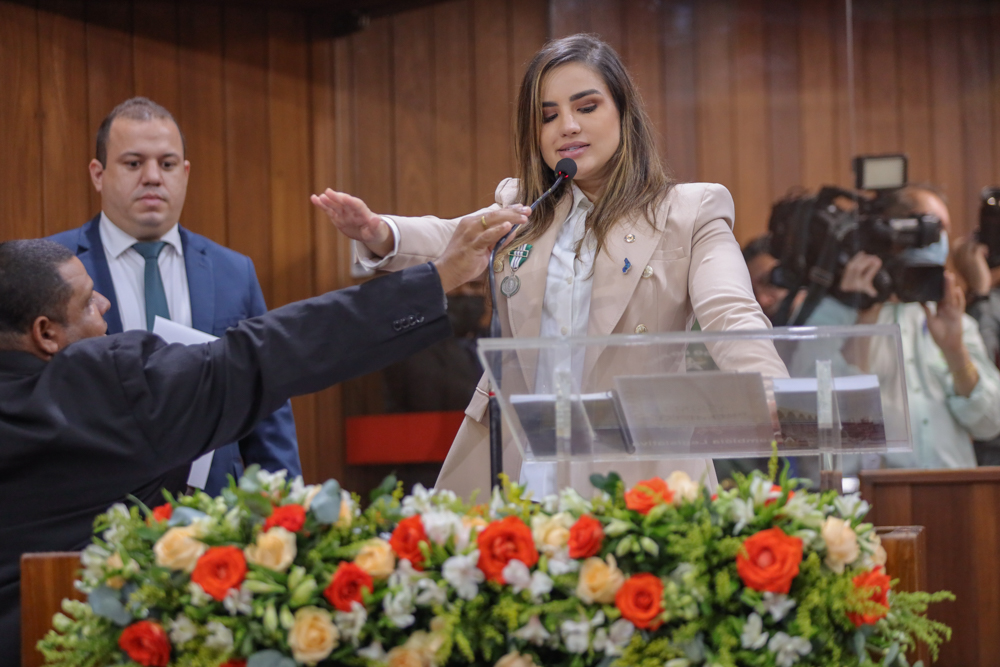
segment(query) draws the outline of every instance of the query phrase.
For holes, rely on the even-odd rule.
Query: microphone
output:
[[[491,481],[494,486],[500,486],[499,476],[502,471],[502,437],[499,404],[494,391],[490,391],[489,404],[490,457],[491,471]],[[508,233],[497,242],[491,253],[489,266],[487,270],[492,302],[492,311],[490,327],[490,337],[497,338],[501,337],[501,329],[498,310],[498,305],[493,266],[496,260],[496,253],[516,231],[519,225],[514,225]],[[563,158],[555,166],[556,179],[550,188],[530,205],[532,213],[540,203],[554,192],[564,181],[573,179],[577,171],[577,164],[572,158]],[[495,353],[491,366],[492,374],[497,383],[501,381],[502,368],[499,353]]]

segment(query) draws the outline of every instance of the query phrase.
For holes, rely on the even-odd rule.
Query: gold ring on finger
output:
[[[481,223],[484,229],[488,229],[488,225],[485,219],[485,215],[481,216]]]

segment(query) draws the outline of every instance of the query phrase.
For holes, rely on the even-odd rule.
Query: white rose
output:
[[[698,483],[694,482],[686,472],[678,470],[670,474],[666,481],[669,488],[673,493],[673,505],[679,505],[684,501],[693,501],[697,499],[699,494],[699,487]]]
[[[332,621],[330,613],[317,607],[309,606],[300,609],[295,613],[294,622],[288,636],[288,645],[292,650],[294,660],[308,665],[314,665],[329,656],[338,643],[339,633]]]
[[[843,573],[845,565],[855,562],[859,555],[859,548],[856,534],[847,521],[834,517],[829,517],[824,521],[821,531],[821,535],[827,547],[827,556],[825,560],[826,565],[833,571],[839,574]]]
[[[188,526],[171,528],[154,545],[154,553],[157,565],[173,570],[182,570],[188,573],[193,571],[198,560],[207,550],[207,546],[197,539],[202,534],[199,526],[193,524]]]
[[[296,538],[295,534],[277,525],[266,532],[259,533],[254,544],[249,546],[244,549],[247,562],[279,572],[285,572],[293,562],[297,553]]]
[[[532,517],[532,534],[536,545],[540,551],[550,555],[567,545],[570,537],[570,529],[574,522],[573,518],[569,513],[562,512],[550,517],[539,515]]]

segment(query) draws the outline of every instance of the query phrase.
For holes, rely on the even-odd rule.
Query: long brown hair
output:
[[[548,42],[534,57],[525,72],[518,95],[515,129],[515,157],[519,182],[518,199],[527,206],[540,196],[555,181],[555,174],[542,157],[540,139],[543,118],[541,88],[545,75],[567,63],[581,63],[591,68],[602,77],[620,114],[621,136],[619,147],[605,167],[608,177],[603,191],[587,219],[587,227],[597,240],[596,252],[600,252],[609,233],[616,222],[630,215],[644,213],[648,223],[655,227],[655,209],[674,182],[668,176],[657,152],[653,133],[638,90],[617,54],[610,46],[593,35],[579,34]],[[522,243],[541,237],[553,222],[555,208],[560,198],[567,195],[568,187],[542,202],[531,217],[530,227],[517,238]]]

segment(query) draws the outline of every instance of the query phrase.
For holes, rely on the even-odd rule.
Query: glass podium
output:
[[[844,454],[885,454],[912,449],[900,334],[894,324],[843,327],[796,327],[757,331],[703,332],[526,339],[480,339],[479,354],[499,406],[504,448],[515,447],[524,465],[547,463],[555,466],[558,489],[570,485],[570,466],[584,463],[596,472],[606,472],[645,461],[650,471],[670,465],[670,460],[769,457],[775,444],[780,456],[820,456],[821,486],[839,489],[839,459]],[[513,479],[519,479],[520,470],[504,470]]]

